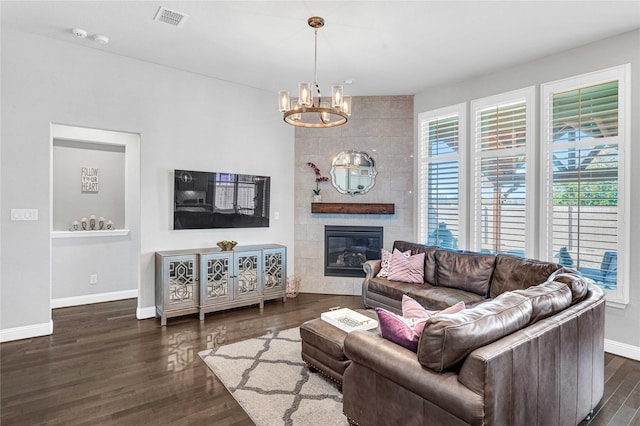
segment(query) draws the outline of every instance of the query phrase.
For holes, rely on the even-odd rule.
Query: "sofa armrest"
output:
[[[450,371],[438,373],[422,367],[418,361],[415,353],[384,338],[368,331],[357,330],[348,334],[344,343],[345,354],[352,362],[345,372],[344,381],[344,394],[357,390],[362,393],[364,389],[358,381],[361,376],[353,373],[359,368],[365,368],[410,391],[446,411],[457,415],[469,423],[474,423],[473,419],[482,403],[481,396],[467,388],[458,381],[458,373]],[[386,395],[378,395],[383,400]]]
[[[367,281],[372,278],[376,276],[379,272],[381,268],[381,261],[382,260],[379,259],[375,260],[369,260],[364,263],[363,266],[364,271],[366,275],[365,278]]]
[[[365,273],[365,278],[362,285],[362,295],[363,305],[366,307],[370,306],[367,302],[368,298],[367,293],[368,289],[369,281],[376,276],[379,272],[381,268],[381,259],[373,260],[366,261],[363,265],[363,269]]]

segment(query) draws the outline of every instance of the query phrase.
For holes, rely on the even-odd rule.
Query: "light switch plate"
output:
[[[11,209],[11,221],[38,221],[38,209]]]

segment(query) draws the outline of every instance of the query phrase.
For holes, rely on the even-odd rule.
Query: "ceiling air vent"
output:
[[[183,25],[189,15],[188,15],[160,6],[160,7],[154,18],[155,21],[166,23],[174,26],[179,27]]]

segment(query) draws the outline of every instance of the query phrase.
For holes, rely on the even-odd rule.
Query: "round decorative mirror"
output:
[[[331,182],[336,189],[341,193],[353,195],[366,193],[375,185],[375,177],[377,173],[374,161],[367,153],[358,151],[351,150],[342,152],[335,157],[333,161],[330,173],[332,178]]]

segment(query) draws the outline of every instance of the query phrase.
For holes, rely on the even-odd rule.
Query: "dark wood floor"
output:
[[[140,320],[135,319],[136,299],[53,310],[54,335],[0,344],[0,421],[1,425],[165,425],[205,424],[210,425],[252,425],[251,421],[222,385],[200,360],[197,354],[200,350],[265,334],[268,330],[285,329],[297,326],[334,306],[361,307],[361,297],[302,294],[284,303],[277,301],[266,302],[263,313],[256,307],[247,307],[224,312],[208,314],[205,321],[199,322],[197,315],[169,319],[167,327],[161,327],[158,319]],[[605,397],[590,425],[640,425],[640,362],[607,354]]]

